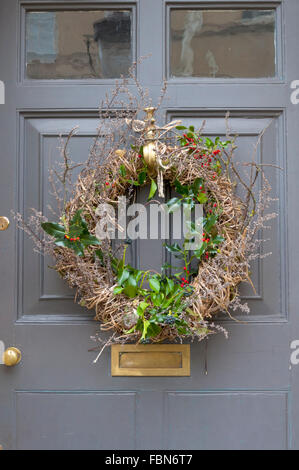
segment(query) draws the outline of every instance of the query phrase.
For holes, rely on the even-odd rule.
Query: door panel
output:
[[[280,170],[265,167],[267,177],[271,183],[273,199],[279,194],[279,201],[273,201],[271,211],[279,216],[271,222],[271,229],[260,233],[258,237],[265,240],[260,249],[261,254],[273,253],[273,255],[254,261],[251,266],[252,278],[256,292],[247,284],[240,287],[242,299],[248,302],[251,312],[250,317],[246,314],[241,315],[245,321],[284,321],[287,315],[286,296],[286,268],[285,217],[286,213],[285,206],[286,174]],[[257,162],[264,165],[274,165],[282,169],[286,167],[285,152],[283,151],[284,121],[283,113],[271,111],[265,113],[261,110],[250,111],[246,110],[231,110],[228,123],[230,130],[231,136],[237,135],[236,144],[238,148],[235,153],[235,160],[238,170],[246,181],[247,175],[247,167],[242,167],[242,163],[251,161],[254,155]],[[226,124],[224,114],[218,111],[206,112],[187,111],[189,112],[171,111],[168,119],[182,119],[187,127],[192,124],[200,128],[204,120],[207,121],[202,135],[214,138],[219,135],[225,138],[226,132]],[[267,129],[261,140],[260,146],[255,149],[259,136],[266,127]],[[257,198],[260,187],[256,187],[256,196]]]
[[[20,115],[20,132],[23,136],[24,145],[19,151],[19,211],[26,214],[27,219],[32,215],[32,207],[45,214],[50,219],[54,217],[49,207],[58,212],[57,205],[49,179],[49,170],[61,160],[60,152],[61,140],[66,137],[71,130],[78,126],[76,134],[70,142],[69,149],[72,161],[78,165],[88,155],[89,149],[97,132],[98,120],[96,111],[84,117],[74,110],[68,117],[61,118],[61,113],[36,113],[27,114],[23,112]],[[49,268],[53,265],[53,260],[39,255],[32,250],[33,243],[28,236],[23,233],[19,233],[18,258],[19,262],[18,279],[19,292],[18,297],[18,320],[23,321],[35,320],[40,322],[42,317],[54,315],[52,319],[66,315],[69,321],[71,316],[89,318],[92,315],[74,302],[74,294],[60,278],[54,270]],[[74,174],[75,179],[81,167],[78,167]],[[23,271],[29,275],[22,276]]]
[[[23,354],[22,362],[13,369],[0,365],[0,444],[6,449],[254,449],[299,449],[299,375],[295,365],[289,366],[290,342],[299,338],[298,301],[298,242],[299,222],[293,214],[297,211],[299,162],[296,147],[299,119],[299,108],[290,101],[290,83],[298,78],[299,59],[297,54],[299,5],[297,0],[263,1],[250,0],[246,2],[220,0],[179,2],[159,0],[113,1],[32,1],[0,0],[0,78],[6,85],[5,105],[0,105],[0,215],[9,216],[12,209],[28,214],[31,207],[46,210],[51,199],[47,178],[49,165],[58,157],[58,137],[79,124],[79,129],[71,144],[72,158],[79,162],[86,153],[96,131],[98,105],[115,83],[109,75],[83,76],[81,72],[89,64],[87,55],[78,49],[68,55],[68,66],[77,67],[78,74],[67,79],[43,78],[44,66],[33,61],[49,51],[31,45],[39,26],[26,42],[25,20],[26,12],[43,11],[93,12],[97,10],[130,11],[132,20],[131,36],[133,57],[153,55],[137,66],[137,77],[148,88],[154,104],[158,99],[164,76],[168,77],[168,91],[158,118],[163,122],[179,118],[199,126],[206,119],[205,135],[225,134],[224,116],[229,110],[232,133],[238,133],[238,160],[248,160],[259,133],[269,125],[256,155],[261,163],[278,165],[283,171],[266,170],[279,201],[273,202],[273,211],[279,214],[262,248],[273,255],[251,265],[257,293],[242,287],[242,296],[250,305],[251,315],[233,313],[241,323],[220,316],[219,321],[229,332],[229,340],[220,334],[210,338],[207,344],[191,344],[191,377],[110,377],[110,351],[106,349],[97,363],[93,365],[95,343],[89,338],[99,330],[90,313],[73,303],[73,294],[48,266],[52,262],[32,252],[32,243],[12,224],[6,232],[0,232],[0,341],[20,348]],[[234,62],[240,52],[229,54],[231,78],[220,58],[219,38],[236,30],[240,49],[257,47],[262,33],[273,38],[270,19],[275,14],[275,68],[273,62],[252,64],[254,54],[250,56],[251,74],[241,72],[249,68]],[[141,265],[159,265],[165,254],[160,240],[142,241],[135,244],[132,256]],[[175,27],[171,27],[171,9],[196,11],[197,15],[177,15]],[[26,51],[30,53],[31,74],[40,72],[35,80],[26,76]],[[218,10],[224,11],[226,19],[235,10],[237,22],[231,24],[231,15],[224,28]],[[77,45],[76,31],[65,28],[67,40]],[[236,41],[227,35],[222,42],[231,41],[234,49]],[[252,43],[241,44],[248,36],[248,25]],[[103,54],[113,46],[105,41]],[[204,40],[203,48],[192,52]],[[99,333],[103,341],[110,335]],[[192,25],[194,37],[187,34]],[[178,71],[172,74],[172,62]]]

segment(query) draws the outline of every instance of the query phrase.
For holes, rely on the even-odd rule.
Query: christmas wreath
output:
[[[274,214],[266,213],[271,203],[270,188],[261,165],[253,161],[242,165],[249,173],[247,181],[234,159],[236,141],[227,133],[226,139],[203,137],[203,127],[197,131],[193,126],[186,127],[175,121],[161,128],[155,125],[154,108],[146,108],[146,120],[137,120],[138,105],[130,103],[129,110],[110,110],[106,102],[101,111],[101,124],[88,158],[75,181],[70,178],[77,165],[71,161],[68,151],[68,143],[77,130],[73,129],[61,147],[63,162],[61,170],[51,169],[50,179],[60,212],[59,220],[51,223],[41,214],[35,211],[29,222],[25,222],[21,215],[17,215],[20,225],[33,239],[42,254],[50,254],[55,260],[55,269],[70,286],[76,289],[76,300],[81,306],[95,310],[95,319],[101,323],[101,330],[113,332],[109,342],[154,342],[204,338],[218,330],[225,332],[224,328],[214,323],[217,313],[226,312],[230,317],[236,308],[248,312],[248,305],[241,302],[238,287],[243,281],[252,284],[250,277],[250,262],[259,255],[258,245],[262,242],[256,236]],[[148,201],[156,205],[155,195],[163,197],[166,186],[174,189],[176,195],[165,201],[168,212],[174,214],[180,207],[192,215],[198,203],[204,206],[201,229],[194,221],[190,220],[188,237],[180,243],[165,242],[165,248],[177,262],[175,266],[168,264],[162,266],[161,271],[143,270],[128,263],[126,253],[131,240],[122,240],[116,247],[108,237],[99,240],[96,229],[104,218],[107,229],[107,214],[98,210],[107,204],[116,207],[120,196],[126,196],[131,203],[142,186],[148,186]],[[193,250],[187,249],[188,243],[196,238],[201,241]],[[111,216],[110,227],[120,228],[120,221]],[[253,188],[260,177],[261,189],[257,195]],[[238,186],[244,190],[237,192]]]

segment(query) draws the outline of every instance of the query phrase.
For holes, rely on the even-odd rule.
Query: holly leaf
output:
[[[46,233],[56,238],[64,238],[65,233],[65,229],[64,226],[54,223],[49,222],[45,222],[41,224],[41,226]]]
[[[200,193],[197,195],[197,199],[200,204],[205,204],[208,200],[208,199],[205,193]]]
[[[74,226],[79,227],[86,230],[88,233],[88,228],[87,224],[85,220],[81,215],[83,209],[77,210],[70,222],[70,231],[73,227]]]
[[[195,254],[196,258],[200,259],[201,257],[204,253],[206,249],[207,245],[204,241],[199,249],[194,251],[194,256]]]
[[[171,199],[166,203],[166,204],[169,213],[173,212],[179,208],[180,208],[181,202],[179,198],[175,197]]]
[[[181,249],[177,243],[176,243],[172,245],[165,243],[164,244],[164,245],[168,251],[172,254],[178,259],[182,259],[184,256]]]
[[[218,218],[219,217],[215,214],[214,214],[209,217],[204,219],[204,229],[206,232],[210,232],[210,231],[215,224]]]
[[[203,186],[203,179],[201,178],[196,178],[193,183],[192,186],[193,193],[196,195],[200,190],[200,186]]]
[[[85,247],[89,246],[90,245],[100,245],[101,243],[96,237],[91,235],[88,233],[86,234],[81,235],[80,240],[81,244]]]
[[[212,241],[213,243],[218,245],[218,244],[222,243],[225,239],[225,238],[219,235],[218,235],[212,239]]]
[[[147,176],[147,172],[145,171],[141,171],[143,172],[139,173],[138,177],[138,181],[140,185],[143,185],[145,181]]]
[[[177,192],[178,193],[182,195],[187,195],[189,194],[189,190],[187,185],[183,185],[176,179],[174,183],[175,188]]]

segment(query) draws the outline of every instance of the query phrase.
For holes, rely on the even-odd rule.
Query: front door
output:
[[[297,145],[299,118],[298,94],[299,60],[297,53],[299,5],[297,0],[255,1],[191,0],[187,3],[176,0],[88,1],[0,0],[0,79],[5,85],[5,104],[0,104],[0,215],[12,219],[9,228],[0,232],[0,344],[2,349],[16,345],[22,352],[21,363],[11,368],[0,363],[0,445],[5,449],[299,449],[299,371],[296,350],[299,329],[297,276],[299,263],[297,206],[299,163]],[[268,126],[258,151],[259,162],[281,166],[284,171],[268,169],[274,193],[280,198],[273,209],[279,213],[263,250],[273,254],[252,266],[256,292],[243,288],[243,294],[251,308],[251,315],[236,314],[238,322],[223,317],[218,321],[230,332],[228,341],[220,333],[205,343],[191,345],[191,377],[111,377],[109,348],[94,365],[96,352],[87,351],[95,345],[90,339],[98,329],[90,313],[73,303],[73,294],[47,265],[52,263],[33,252],[30,238],[17,231],[10,210],[30,215],[30,207],[46,211],[49,200],[48,169],[57,156],[57,139],[78,124],[80,129],[71,144],[72,155],[80,161],[86,154],[96,130],[98,104],[112,88],[116,78],[125,72],[133,59],[152,54],[136,68],[141,84],[148,87],[154,103],[158,101],[163,78],[169,83],[162,115],[165,122],[175,118],[199,127],[206,118],[206,135],[222,135],[225,131],[225,114],[229,110],[232,133],[238,134],[238,156],[248,160],[260,132]],[[161,243],[152,258],[148,247],[140,251],[139,264],[159,263],[164,256]]]

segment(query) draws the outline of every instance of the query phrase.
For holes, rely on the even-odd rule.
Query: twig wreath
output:
[[[241,302],[238,287],[243,281],[252,284],[250,277],[250,262],[260,256],[258,248],[261,241],[256,236],[276,214],[267,211],[273,200],[270,196],[270,186],[260,165],[253,160],[241,166],[248,172],[246,180],[234,158],[236,144],[228,129],[226,140],[203,137],[203,127],[197,131],[193,126],[186,128],[175,121],[164,127],[156,127],[153,115],[155,108],[146,108],[147,120],[136,120],[140,112],[148,102],[147,94],[136,81],[139,100],[129,91],[127,79],[123,79],[100,109],[100,126],[88,158],[83,164],[76,180],[72,181],[73,170],[79,165],[71,161],[68,151],[68,145],[76,130],[72,130],[60,147],[64,162],[50,171],[50,182],[57,201],[59,213],[55,222],[49,222],[44,215],[35,211],[27,223],[17,214],[19,225],[31,236],[40,254],[50,254],[55,260],[55,269],[69,286],[76,289],[76,300],[82,306],[95,310],[95,319],[101,323],[101,329],[114,333],[106,343],[180,341],[191,339],[201,340],[217,330],[227,332],[213,321],[219,312],[226,312],[230,317],[237,308],[249,312],[247,304]],[[186,239],[180,244],[165,243],[165,247],[179,262],[178,266],[163,265],[161,273],[142,270],[127,263],[126,252],[130,239],[115,247],[109,238],[98,240],[95,230],[102,217],[97,208],[103,204],[117,205],[119,196],[126,196],[132,202],[140,186],[149,186],[149,201],[153,200],[156,193],[163,197],[166,184],[175,189],[176,196],[165,202],[169,212],[173,213],[181,207],[192,213],[197,202],[204,205],[203,229],[199,234],[195,223],[190,224],[190,236],[200,236],[201,245],[191,252],[186,249]],[[259,178],[261,189],[256,197],[253,188]],[[117,99],[121,95],[126,95],[126,103]],[[118,220],[111,220],[112,225],[117,226]],[[240,186],[243,191],[236,192]]]

